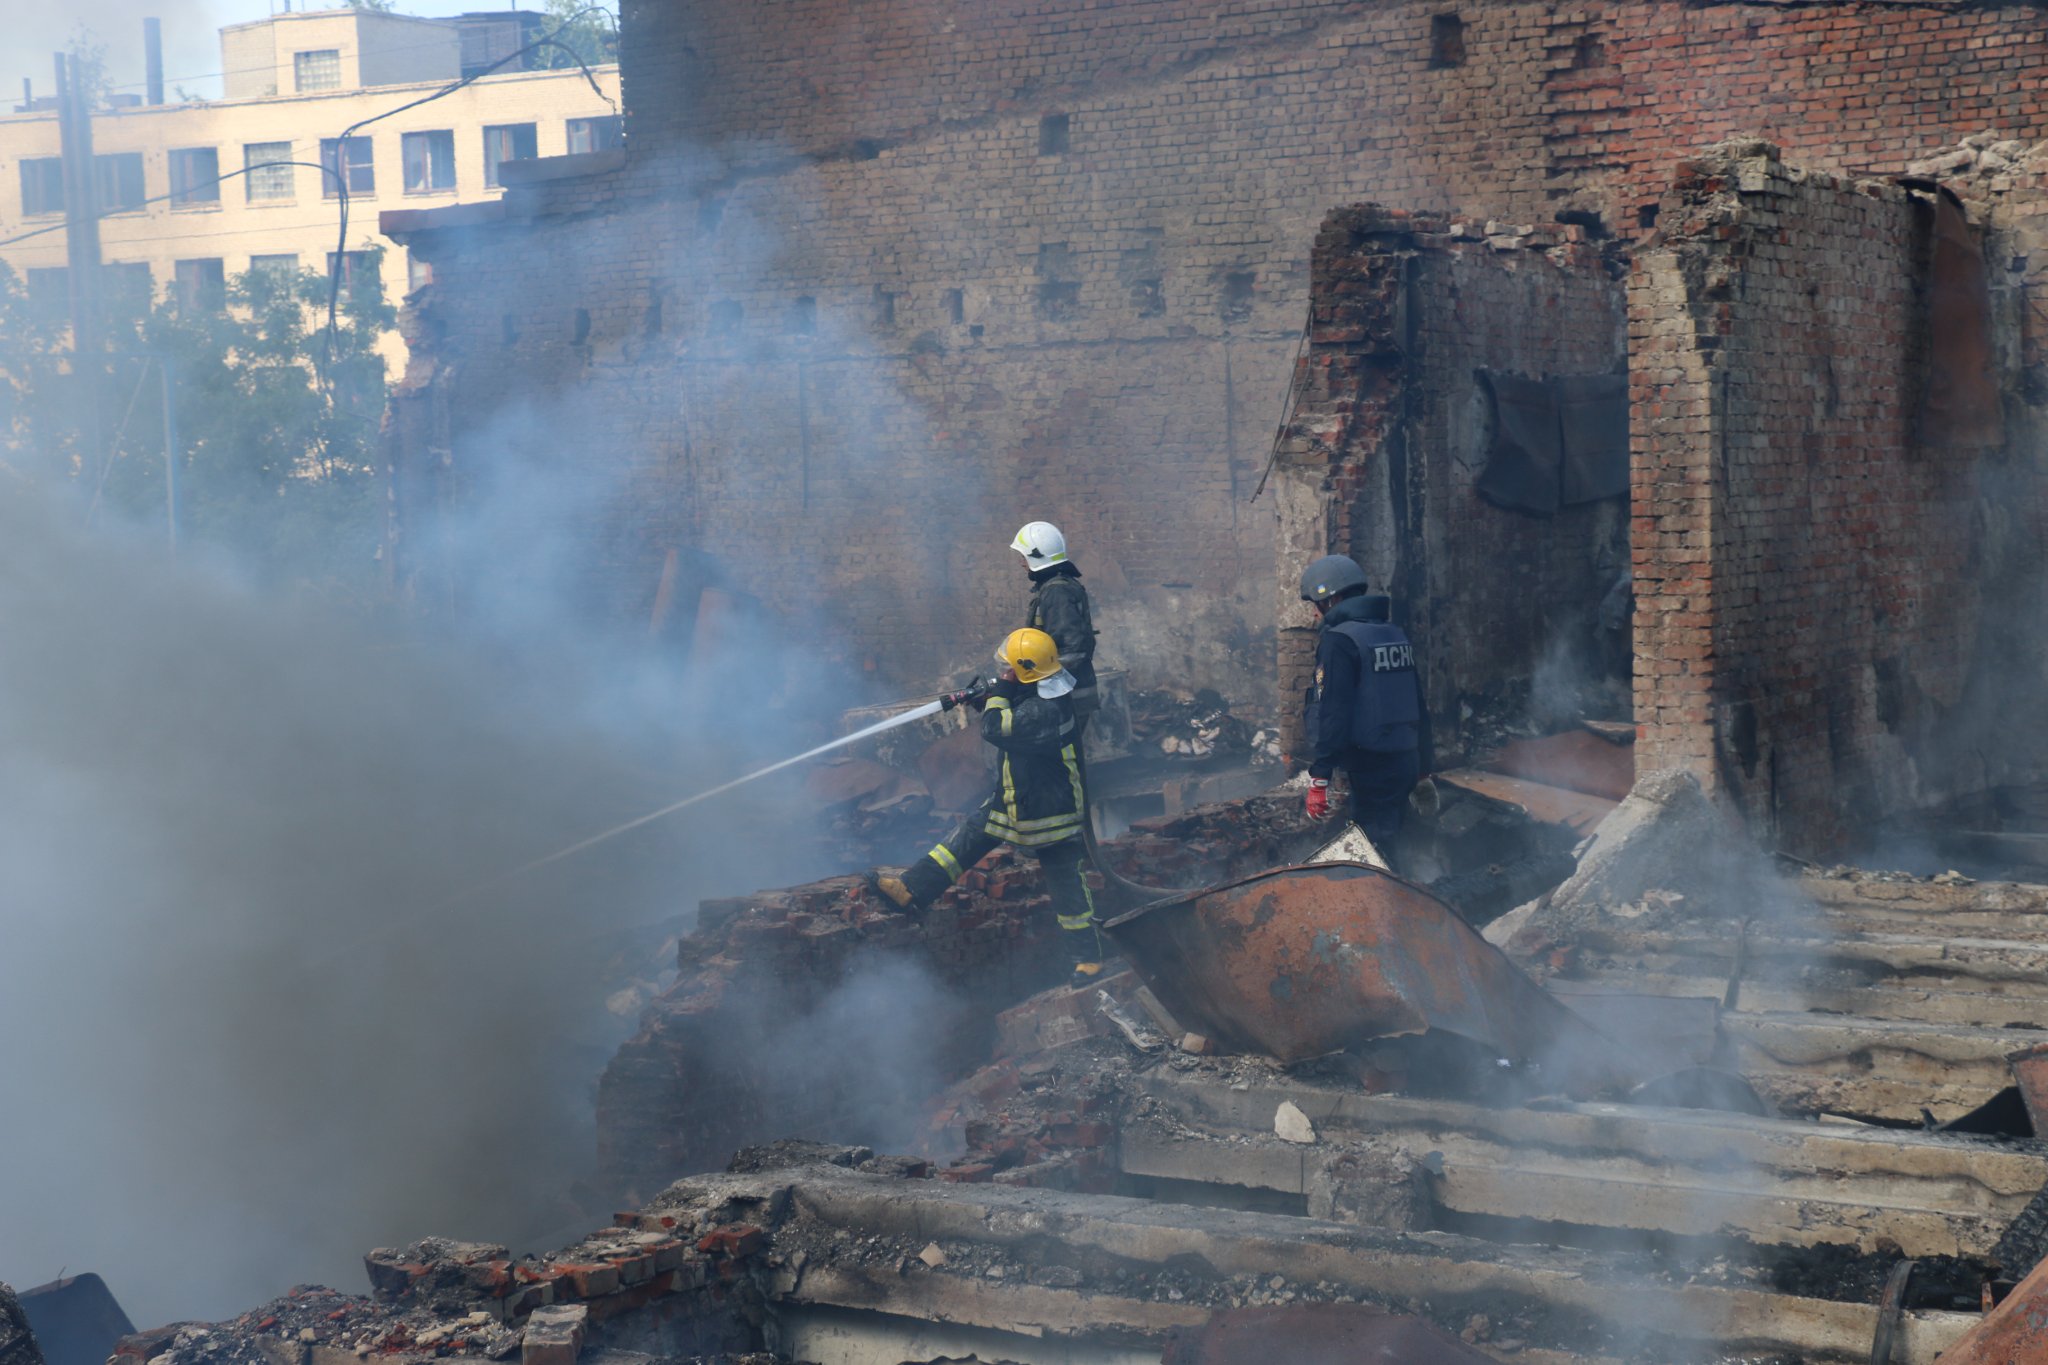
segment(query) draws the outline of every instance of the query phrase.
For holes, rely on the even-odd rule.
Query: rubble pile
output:
[[[1172,758],[1201,759],[1216,757],[1248,758],[1257,763],[1278,763],[1281,757],[1278,729],[1258,726],[1232,714],[1225,699],[1212,689],[1202,689],[1189,696],[1163,691],[1138,692],[1130,698],[1130,725],[1134,746],[1141,752],[1155,752]]]
[[[856,1070],[809,1085],[785,1086],[736,1061],[735,1041],[777,1030],[787,1049],[828,1055],[847,1046],[826,1023],[808,1023],[860,962],[907,961],[955,1000],[974,1004],[957,1018],[914,1021],[936,1050],[936,1064],[949,1075],[964,1075],[986,1059],[992,1014],[1057,980],[1066,972],[1035,860],[1006,849],[990,857],[921,916],[897,914],[853,876],[703,903],[696,932],[681,941],[677,982],[648,1006],[639,1032],[621,1048],[599,1082],[599,1162],[615,1188],[644,1194],[693,1169],[713,1168],[740,1147],[792,1132],[832,1132],[850,1111],[873,1100]],[[1297,800],[1271,795],[1140,822],[1127,835],[1104,845],[1104,856],[1119,874],[1146,885],[1196,885],[1297,858],[1318,840]]]
[[[43,1360],[26,1318],[12,1289],[4,1283],[0,1283],[0,1365],[43,1365]]]

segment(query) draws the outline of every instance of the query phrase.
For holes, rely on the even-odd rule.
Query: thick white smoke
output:
[[[536,614],[529,653],[484,664],[457,648],[333,618],[241,582],[223,564],[168,560],[152,539],[81,531],[77,508],[11,489],[0,507],[0,1074],[0,1279],[23,1285],[90,1268],[106,1276],[138,1322],[234,1313],[300,1280],[361,1288],[360,1254],[370,1246],[427,1234],[518,1240],[581,1218],[562,1195],[590,1165],[589,1092],[614,1038],[603,1036],[604,955],[624,928],[691,912],[697,900],[816,872],[768,784],[452,907],[441,903],[475,881],[746,769],[746,718],[711,741],[671,719],[650,671],[602,692],[592,676],[626,677]],[[587,666],[567,674],[536,663],[553,648]]]

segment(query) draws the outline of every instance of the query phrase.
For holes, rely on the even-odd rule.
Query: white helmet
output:
[[[1067,549],[1065,539],[1057,527],[1047,522],[1040,521],[1030,523],[1021,528],[1013,541],[1011,548],[1024,556],[1031,568],[1036,570],[1067,562]]]

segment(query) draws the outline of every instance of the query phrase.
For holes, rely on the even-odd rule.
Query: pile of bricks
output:
[[[641,1031],[623,1046],[600,1080],[598,1112],[600,1163],[618,1189],[648,1193],[687,1171],[719,1166],[730,1151],[789,1133],[845,1131],[847,1113],[867,1100],[870,1052],[888,1050],[888,1040],[838,1037],[827,1004],[845,983],[877,964],[908,963],[957,1005],[947,1020],[904,1020],[934,1048],[934,1087],[975,1067],[987,1056],[996,1012],[1058,981],[1066,969],[1036,861],[1005,850],[993,856],[921,916],[888,913],[858,879],[846,877],[704,904],[698,929],[679,944],[681,976],[648,1010]],[[1276,794],[1142,822],[1103,850],[1119,873],[1149,885],[1198,886],[1295,860],[1315,842],[1297,799]],[[795,1052],[844,1059],[813,1084],[782,1084],[763,1058]]]

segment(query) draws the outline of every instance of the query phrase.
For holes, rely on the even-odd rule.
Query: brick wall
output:
[[[1811,852],[1843,848],[1885,815],[1944,794],[1917,767],[1925,738],[1900,723],[1907,707],[1955,708],[1985,635],[1983,558],[1978,542],[1981,442],[1963,441],[1922,412],[1933,202],[1888,183],[1848,180],[1789,169],[1766,142],[1735,141],[1682,165],[1658,218],[1666,240],[1640,253],[1630,298],[1635,379],[1638,625],[1637,708],[1647,766],[1687,766],[1728,789],[1773,844]]]
[[[1545,225],[1561,214],[1631,238],[1649,229],[1675,162],[1730,132],[1762,129],[1803,166],[1886,173],[1969,132],[2040,137],[2048,13],[2028,4],[1463,3],[1457,44],[1436,42],[1445,3],[996,0],[943,8],[922,0],[782,0],[754,5],[635,3],[625,10],[629,157],[622,171],[515,190],[497,223],[411,233],[440,274],[415,324],[432,339],[400,431],[446,431],[447,442],[397,457],[431,471],[400,512],[423,517],[517,440],[543,434],[597,490],[565,512],[600,566],[598,600],[623,613],[643,608],[666,546],[704,548],[785,611],[812,605],[893,683],[973,661],[1016,614],[1020,583],[1004,543],[1016,523],[1041,515],[1069,524],[1104,618],[1104,653],[1148,683],[1213,684],[1234,698],[1271,699],[1272,629],[1289,595],[1272,570],[1319,546],[1282,491],[1251,504],[1308,300],[1310,243],[1330,206],[1369,199],[1413,210]],[[510,434],[486,420],[555,394]],[[1701,712],[1682,692],[1657,702],[1677,719]]]
[[[1366,204],[1332,213],[1319,234],[1313,258],[1311,326],[1293,409],[1276,468],[1281,513],[1279,674],[1284,697],[1298,697],[1311,679],[1316,639],[1313,613],[1295,598],[1298,576],[1308,559],[1334,549],[1359,559],[1375,587],[1393,591],[1396,617],[1416,640],[1441,748],[1458,747],[1461,704],[1529,683],[1545,659],[1576,644],[1620,562],[1614,549],[1626,537],[1620,498],[1565,507],[1549,518],[1497,507],[1476,493],[1491,437],[1478,371],[1535,378],[1613,374],[1624,361],[1624,293],[1610,262],[1575,226],[1532,229],[1405,214]],[[1291,752],[1299,754],[1298,717],[1290,706],[1282,727]]]

